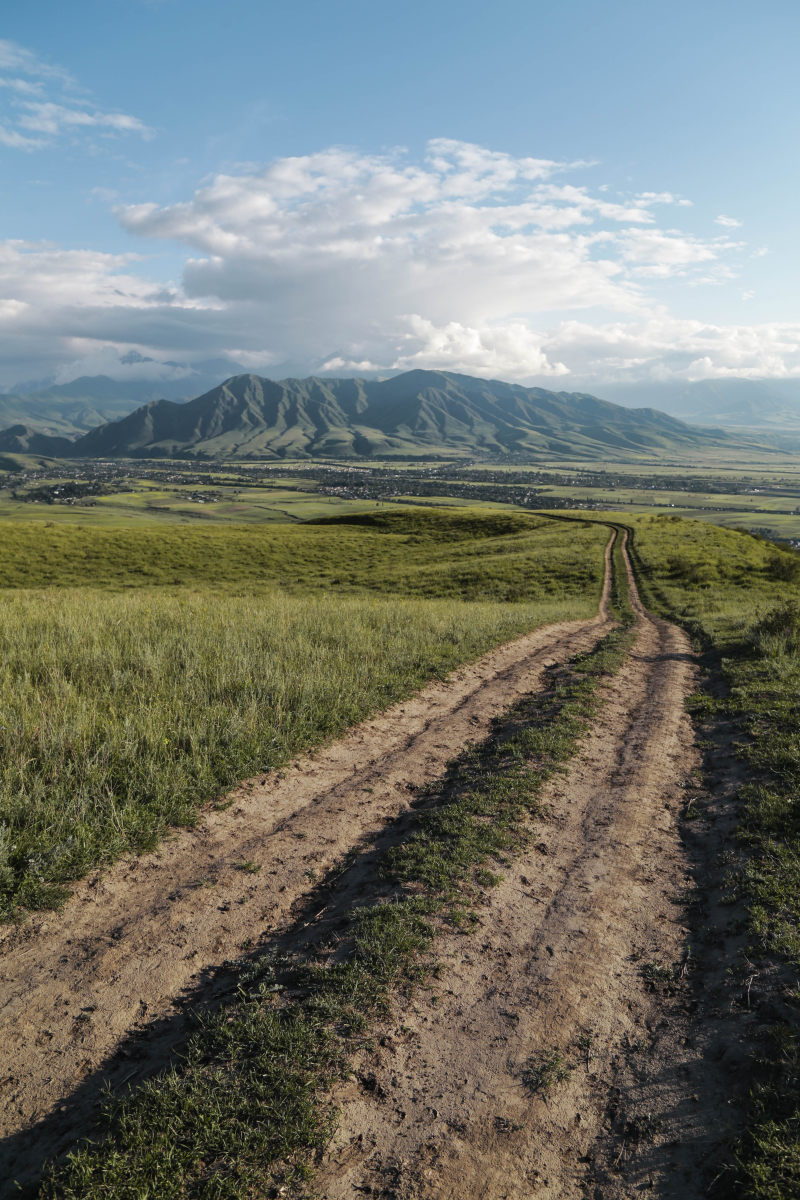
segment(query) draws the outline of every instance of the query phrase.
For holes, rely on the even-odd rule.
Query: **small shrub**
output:
[[[748,630],[745,639],[746,645],[759,656],[774,657],[800,654],[800,601],[790,600],[767,611]]]
[[[774,579],[789,582],[800,582],[800,557],[793,552],[784,550],[777,553],[767,564],[767,574]]]

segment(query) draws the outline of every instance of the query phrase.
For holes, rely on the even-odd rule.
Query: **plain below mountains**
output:
[[[184,404],[164,399],[153,400],[120,419],[102,424],[73,441],[47,436],[20,424],[0,434],[0,451],[49,454],[55,457],[100,458],[162,457],[207,459],[388,458],[427,458],[439,456],[505,457],[526,455],[577,456],[587,459],[645,456],[752,445],[722,431],[697,428],[650,408],[631,409],[581,393],[556,392],[445,372],[419,370],[382,380],[312,378],[275,381],[249,374],[235,376]]]

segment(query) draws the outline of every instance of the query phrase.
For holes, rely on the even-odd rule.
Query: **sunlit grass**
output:
[[[84,530],[41,530],[49,538],[68,532],[69,561],[46,553],[53,542],[30,540],[29,570],[73,581],[82,567],[119,586],[5,590],[0,609],[0,893],[4,912],[56,903],[63,883],[126,851],[152,846],[169,825],[191,823],[201,805],[242,778],[280,765],[299,752],[336,736],[361,719],[490,648],[544,622],[592,615],[598,603],[605,529],[577,528],[571,537],[543,522],[507,528],[496,519],[416,517],[412,512],[386,529],[332,526],[287,530],[266,539],[260,530],[225,530],[222,539],[181,528],[134,538]],[[189,578],[194,586],[159,585],[118,590],[150,571],[160,579]],[[23,566],[18,546],[5,544],[0,559]],[[224,588],[209,588],[207,575],[224,575]]]

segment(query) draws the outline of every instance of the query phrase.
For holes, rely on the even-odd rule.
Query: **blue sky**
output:
[[[310,370],[363,371],[435,366],[569,387],[636,378],[800,375],[797,231],[800,9],[795,0],[673,2],[503,0],[390,4],[297,0],[294,5],[236,0],[77,0],[70,4],[32,2],[7,13],[0,41],[0,382],[98,372],[168,374],[212,355],[273,375]],[[132,353],[155,362],[119,364]]]

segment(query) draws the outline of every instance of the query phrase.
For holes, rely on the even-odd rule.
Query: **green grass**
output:
[[[698,711],[705,716],[717,712],[737,729],[738,754],[745,778],[738,796],[738,860],[730,875],[732,894],[745,900],[749,916],[748,972],[759,968],[765,981],[773,980],[761,1033],[764,1043],[750,1074],[756,1081],[746,1130],[737,1145],[735,1195],[751,1200],[788,1200],[797,1196],[800,1183],[800,1019],[796,996],[800,954],[800,753],[797,718],[800,687],[800,557],[745,533],[657,517],[636,521],[635,544],[640,577],[650,602],[683,622],[717,659],[728,693],[721,699],[704,698]]]
[[[574,546],[551,522],[519,514],[457,510],[432,511],[404,508],[319,524],[206,527],[188,526],[111,529],[35,523],[0,523],[0,578],[6,588],[207,586],[245,590],[276,588],[297,593],[335,589],[340,593],[378,593],[437,598],[524,600],[534,597],[595,591],[603,568],[596,552],[606,533],[590,525],[579,529]]]
[[[532,833],[531,818],[539,812],[542,785],[570,758],[598,707],[598,685],[622,664],[631,636],[628,612],[623,622],[592,652],[551,673],[549,692],[526,698],[497,723],[493,736],[454,764],[447,778],[428,790],[423,807],[397,824],[398,841],[379,859],[370,901],[343,914],[335,908],[335,879],[327,897],[338,931],[329,943],[317,941],[290,957],[269,955],[242,969],[234,999],[203,1021],[182,1062],[108,1107],[103,1140],[76,1148],[65,1164],[51,1169],[40,1193],[41,1200],[180,1198],[190,1196],[239,1200],[260,1195],[277,1195],[308,1178],[314,1154],[326,1144],[334,1124],[328,1091],[364,1038],[370,1018],[386,1012],[396,990],[416,987],[437,970],[431,954],[437,932],[448,925],[470,925],[474,904],[497,877],[487,866],[499,867],[524,846]],[[562,1064],[549,1061],[548,1086],[563,1078]]]
[[[151,847],[170,825],[191,824],[200,806],[242,778],[277,766],[494,646],[545,622],[592,615],[597,605],[606,529],[588,526],[565,532],[551,523],[501,517],[403,512],[375,525],[263,530],[157,530],[148,535],[39,527],[30,533],[27,560],[13,538],[0,544],[0,572],[53,577],[50,588],[4,590],[0,616],[0,914],[59,903],[64,883],[125,852]],[[74,586],[84,571],[107,586]],[[140,587],[147,576],[170,586]],[[220,588],[210,588],[208,575],[220,576]]]

